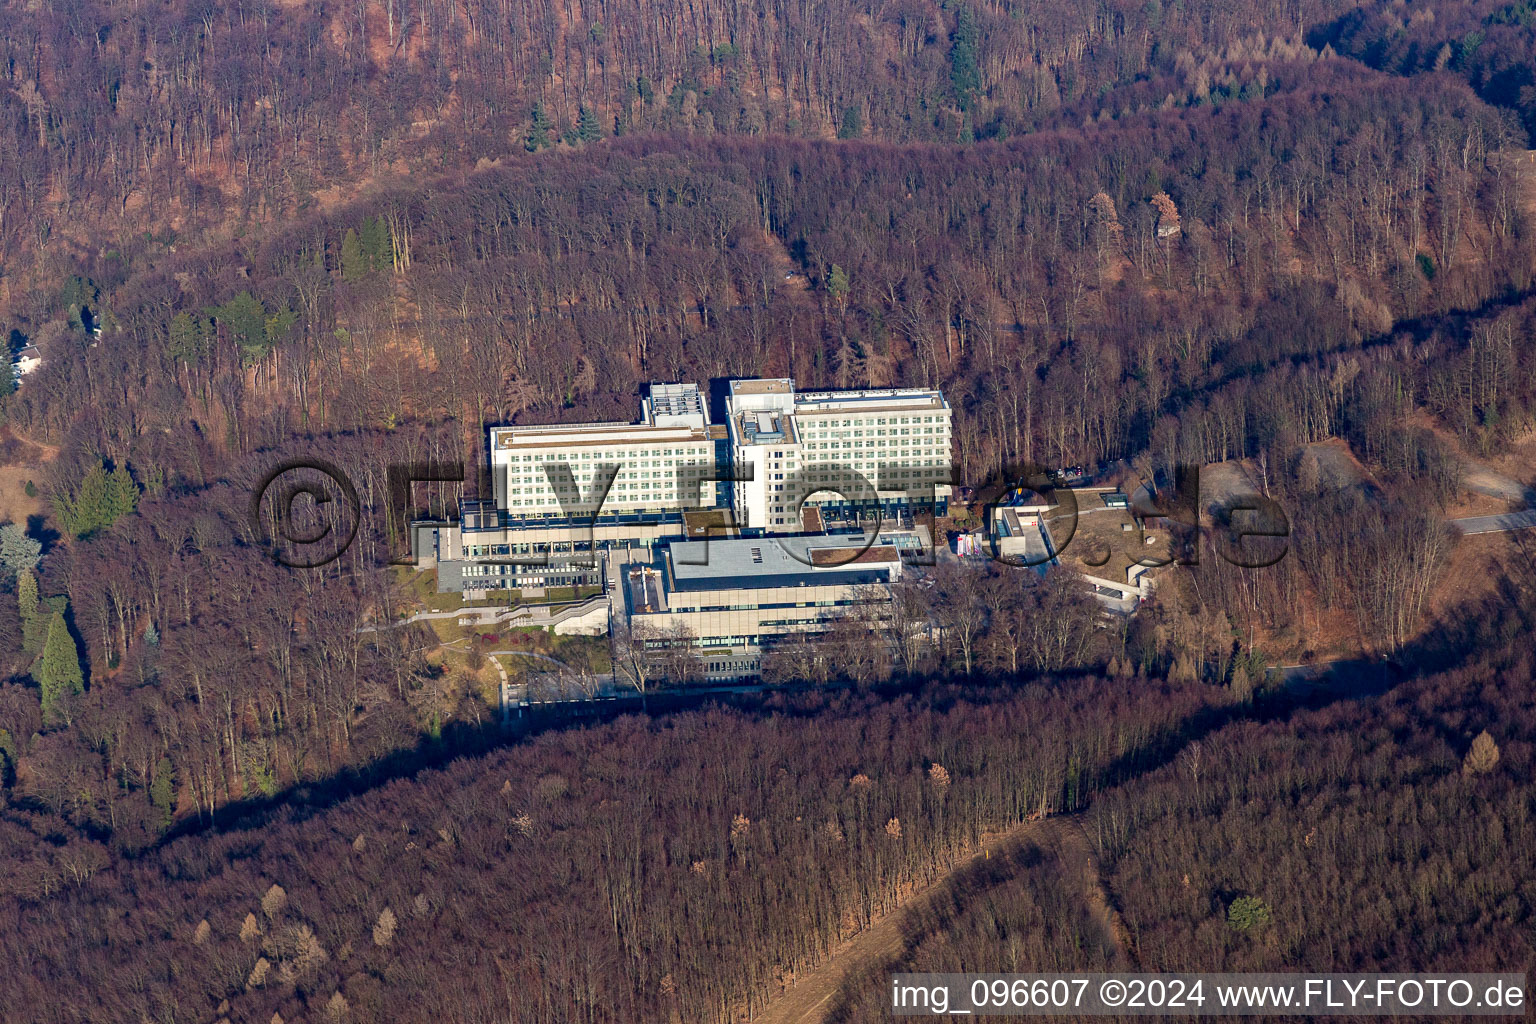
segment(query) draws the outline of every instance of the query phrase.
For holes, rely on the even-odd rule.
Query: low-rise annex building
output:
[[[890,584],[903,576],[904,557],[919,555],[932,545],[924,528],[859,535],[781,536],[670,543],[658,565],[633,567],[624,582],[623,609],[635,641],[663,646],[681,641],[690,644],[705,667],[706,678],[739,678],[759,675],[764,648],[793,635],[818,636],[830,630],[836,620],[855,612],[872,628],[889,616]]]

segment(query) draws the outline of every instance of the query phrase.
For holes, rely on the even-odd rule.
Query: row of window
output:
[[[462,567],[462,577],[476,579],[516,577],[529,585],[539,586],[584,585],[595,585],[601,582],[601,577],[595,572],[537,573],[529,573],[527,567],[504,564],[473,564]]]
[[[471,580],[466,576],[464,583],[464,590],[493,590],[547,587],[563,587],[594,586],[596,582],[590,580],[553,578],[547,579],[522,579],[514,577],[477,577]]]
[[[855,449],[870,448],[903,448],[931,446],[937,445],[939,438],[884,438],[865,440],[838,440],[811,442],[803,446],[806,451],[833,451]]]
[[[812,421],[814,427],[821,428],[848,427],[858,425],[877,425],[884,426],[910,424],[930,424],[947,422],[948,417],[941,415],[887,417],[834,420],[825,420],[819,417]]]
[[[614,480],[653,479],[692,481],[704,481],[714,478],[714,466],[686,465],[668,468],[664,465],[660,469],[630,468],[611,474]],[[510,483],[541,483],[551,481],[558,482],[558,478],[546,473],[544,465],[538,465],[527,471],[510,470],[507,478]],[[583,482],[609,478],[606,472],[600,473],[581,467],[573,471],[570,479]]]
[[[663,490],[668,489],[677,490],[668,480],[643,480],[631,482],[615,482],[609,492],[616,491]],[[508,492],[513,495],[558,493],[565,494],[581,494],[583,488],[558,485],[554,487],[547,486],[511,487]]]
[[[541,544],[522,543],[518,544],[495,544],[465,545],[462,550],[465,558],[508,556],[516,554],[535,554],[554,555],[590,550],[590,545],[586,542],[567,541]]]
[[[647,493],[643,494],[610,493],[601,511],[605,513],[612,511],[611,505],[622,504],[628,506],[626,512],[647,512],[667,513],[677,511],[677,500],[662,494]],[[507,507],[533,509],[548,509],[556,504],[549,498],[508,498]],[[591,515],[593,508],[578,503],[573,513],[583,515]],[[710,505],[693,502],[684,508],[706,508]]]
[[[728,672],[743,676],[754,675],[760,671],[761,665],[760,661],[756,659],[742,662],[718,661],[709,661],[705,663],[704,668],[707,673],[715,674]]]
[[[882,482],[899,481],[914,481],[933,485],[946,483],[949,474],[946,469],[939,467],[899,470],[887,469],[883,472],[872,469],[864,479],[878,488]],[[789,474],[788,479],[805,487],[838,486],[855,486],[864,481],[850,478],[848,471],[823,473]],[[782,491],[786,489],[784,484],[773,484],[769,489],[775,491]],[[786,480],[786,474],[777,473],[772,475],[773,481]],[[856,472],[859,467],[848,467]]]
[[[662,448],[649,450],[552,452],[513,455],[504,460],[509,465],[519,463],[526,464],[533,463],[540,464],[553,461],[562,462],[588,462],[629,464],[637,460],[665,460],[673,463],[688,458],[707,458],[711,455],[707,446],[691,446],[686,448]]]
[[[865,430],[861,429],[847,430],[819,430],[807,431],[802,435],[808,440],[841,440],[849,438],[879,438],[888,439],[905,437],[909,439],[926,439],[936,435],[948,435],[948,430],[944,427],[928,426],[926,427],[905,427],[886,430]]]

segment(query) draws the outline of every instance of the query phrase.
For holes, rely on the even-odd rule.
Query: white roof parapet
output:
[[[642,418],[645,423],[661,426],[685,426],[701,428],[707,425],[708,418],[703,396],[698,385],[691,383],[650,384],[647,395],[642,401]]]

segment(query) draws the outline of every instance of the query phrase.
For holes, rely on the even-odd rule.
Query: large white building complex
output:
[[[851,511],[896,516],[914,508],[944,510],[948,504],[951,448],[951,409],[939,391],[919,389],[795,392],[792,379],[731,380],[726,404],[733,474],[732,507],[740,527],[775,533],[819,530],[823,515]]]
[[[652,384],[642,400],[639,421],[490,427],[487,442],[494,498],[461,502],[459,522],[415,524],[412,545],[418,560],[438,565],[439,589],[481,596],[495,590],[594,585],[601,582],[595,551],[641,547],[705,535],[815,534],[864,528],[881,519],[894,526],[912,526],[914,514],[948,512],[952,412],[940,391],[919,389],[796,392],[792,379],[729,380],[716,395],[724,423],[712,422],[708,398],[695,383]]]

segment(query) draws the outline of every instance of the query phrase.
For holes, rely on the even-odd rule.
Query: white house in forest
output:
[[[13,355],[12,362],[13,374],[18,382],[24,377],[38,369],[42,362],[41,354],[37,346],[29,344],[19,350]]]

